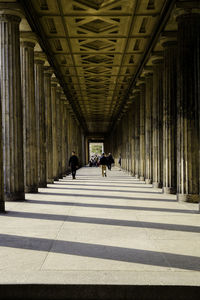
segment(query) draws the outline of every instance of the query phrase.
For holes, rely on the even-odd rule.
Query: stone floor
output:
[[[0,215],[0,284],[30,283],[87,284],[182,285],[200,285],[200,217],[198,204],[178,203],[175,195],[163,195],[160,189],[155,189],[151,186],[137,180],[117,168],[107,171],[108,175],[106,178],[101,177],[101,169],[85,167],[77,171],[77,180],[72,180],[70,175],[53,184],[49,184],[48,188],[40,189],[38,194],[26,194],[26,202],[12,202],[6,203],[6,213]]]

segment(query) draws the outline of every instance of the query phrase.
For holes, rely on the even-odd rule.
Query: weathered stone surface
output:
[[[56,78],[52,78],[51,83],[51,95],[52,113],[52,137],[53,155],[53,164],[52,162],[53,170],[53,178],[56,182],[57,181],[59,180],[58,171],[58,160],[57,141],[57,118],[56,101],[57,93],[56,91],[58,82]]]
[[[152,182],[152,106],[153,88],[152,90],[153,82],[153,78],[152,73],[148,73],[146,74],[145,75],[146,88],[145,97],[145,182],[148,184]]]
[[[20,45],[21,59],[21,84],[22,88],[23,110],[23,140],[24,162],[24,185],[26,193],[31,192],[38,192],[38,175],[37,152],[37,142],[36,135],[37,137],[36,128],[36,113],[35,96],[34,73],[34,51],[35,43],[33,40],[32,42],[23,38]]]
[[[142,82],[139,84],[140,92],[140,166],[139,171],[140,177],[139,177],[141,181],[144,181],[145,167],[145,84],[146,83]]]
[[[36,107],[37,123],[36,121],[37,131],[37,138],[38,160],[38,183],[39,187],[46,187],[47,185],[46,170],[46,138],[45,117],[45,107],[44,86],[44,70],[43,72],[44,59],[37,57],[35,57],[35,91]]]
[[[153,62],[153,92],[152,115],[152,161],[153,167],[152,172],[153,186],[157,188],[161,187],[162,185],[162,163],[163,165],[162,156],[162,143],[159,142],[162,141],[162,137],[163,127],[161,122],[160,121],[162,118],[162,114],[163,92],[163,72],[162,59],[154,59]]]
[[[61,109],[61,95],[62,89],[59,85],[57,88],[56,97],[56,119],[57,137],[57,145],[58,159],[57,170],[58,178],[62,179],[62,127]]]
[[[22,102],[21,93],[20,58],[19,24],[21,20],[19,16],[10,14],[4,14],[4,11],[0,11],[0,35],[1,39],[0,52],[0,59],[1,63],[0,70],[0,75],[2,110],[2,131],[3,163],[4,185],[5,200],[24,200],[24,182],[23,159],[23,133]]]
[[[0,212],[4,212],[5,210],[4,193],[3,186],[4,188],[3,181],[3,162],[2,157],[3,159],[2,146],[2,130],[0,130]],[[1,98],[0,99],[0,129],[2,125],[2,111]],[[1,97],[1,93],[0,96]]]
[[[177,141],[177,130],[176,126],[177,122],[177,44],[176,40],[170,39],[166,41],[164,40],[162,44],[164,48],[164,74],[163,79],[164,83],[163,86],[164,90],[163,105],[163,193],[176,193],[177,179],[177,163],[176,159],[177,153],[176,154],[177,148],[176,149]]]
[[[178,200],[187,201],[199,202],[200,198],[200,188],[199,184],[200,164],[199,156],[200,142],[199,128],[200,116],[199,112],[200,86],[200,58],[200,13],[192,13],[187,10],[177,18],[178,26],[178,56],[178,112],[177,131],[178,135],[177,146],[178,150],[177,155],[177,164],[178,168],[177,181],[178,179],[177,194]]]
[[[51,88],[51,77],[53,73],[53,71],[51,67],[44,67],[44,87],[45,107],[45,119],[46,139],[46,173],[47,183],[53,183],[53,163],[52,165],[53,157],[53,153],[52,134],[52,107]]]

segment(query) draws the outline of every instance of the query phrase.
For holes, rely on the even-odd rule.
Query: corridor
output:
[[[47,188],[40,188],[38,194],[26,194],[26,202],[6,202],[6,213],[0,214],[0,244],[1,248],[0,265],[0,277],[1,284],[43,284],[100,284],[145,285],[179,285],[200,286],[200,221],[198,209],[198,204],[186,203],[178,203],[175,195],[164,194],[159,189],[135,179],[116,167],[109,171],[107,178],[101,177],[101,168],[85,167],[77,171],[77,180],[72,180],[70,175],[63,178],[53,184],[48,184]]]

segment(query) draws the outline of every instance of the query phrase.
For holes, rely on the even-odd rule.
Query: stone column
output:
[[[177,177],[177,172],[176,155],[177,157],[176,148],[176,138],[177,104],[177,45],[176,38],[169,38],[163,37],[161,41],[162,45],[164,49],[164,63],[163,86],[164,91],[163,98],[163,193],[176,193]]]
[[[43,66],[46,59],[45,55],[42,53],[35,53],[35,90],[36,112],[37,117],[36,122],[37,134],[38,164],[38,186],[42,188],[47,186],[46,169],[46,140],[45,119],[45,107],[44,86],[44,75]]]
[[[53,154],[52,133],[52,109],[51,88],[51,77],[53,73],[53,69],[52,68],[47,66],[48,67],[44,67],[44,87],[45,107],[45,117],[46,137],[46,173],[47,183],[49,183],[50,184],[54,182],[53,177],[53,163],[52,165],[53,159]]]
[[[67,99],[64,103],[64,107],[65,121],[65,131],[64,129],[65,136],[65,147],[66,151],[65,156],[65,175],[67,174],[68,168],[68,160],[69,154],[68,139],[68,113],[67,109],[68,105],[68,101]]]
[[[177,39],[178,79],[178,99],[177,132],[178,136],[177,141],[177,171],[178,175],[177,196],[178,200],[183,201],[199,202],[200,198],[199,180],[200,168],[200,163],[199,156],[200,150],[199,127],[200,117],[199,112],[200,100],[200,10],[195,10],[194,7],[191,2],[184,2],[183,6],[188,6],[186,10],[181,10],[180,14],[177,18],[178,26]]]
[[[3,181],[3,164],[2,141],[2,130],[0,130],[0,212],[4,212],[5,210],[4,193],[3,186],[4,188]],[[1,93],[0,96],[0,126],[2,126],[2,108]]]
[[[58,81],[54,76],[51,81],[51,90],[52,108],[52,138],[53,154],[53,158],[52,162],[53,168],[53,177],[54,181],[58,181],[59,180],[58,171],[58,154],[57,147],[58,149],[57,142],[57,110],[56,105],[57,89]]]
[[[128,138],[129,150],[129,154],[130,152],[129,159],[129,171],[131,174],[131,176],[135,176],[134,165],[134,141],[133,143],[134,137],[134,122],[133,95],[130,95],[130,96],[126,104],[128,112],[127,113],[127,117],[129,121],[128,124],[128,132],[129,140]],[[119,147],[120,143],[120,138],[116,138],[115,134],[114,137],[112,134],[112,136],[109,140],[109,146],[111,150],[111,152],[113,155],[115,151],[116,152]],[[117,133],[114,133],[118,136],[116,137],[119,137],[120,133],[119,131],[119,127],[118,125]],[[118,156],[114,159],[116,159],[116,166],[119,158]],[[119,123],[119,118],[118,121]]]
[[[66,139],[67,133],[66,116],[66,106],[65,104],[67,100],[65,95],[63,92],[63,95],[61,97],[61,104],[62,118],[62,122],[61,126],[62,130],[61,129],[62,133],[62,173],[64,177],[66,175],[67,167],[66,161],[67,153],[67,143]]]
[[[132,147],[131,143],[132,137],[132,132],[134,128],[133,127],[133,122],[132,113],[130,110],[126,113],[128,121],[127,124],[127,132],[128,136],[127,141],[127,145],[128,159],[127,170],[131,175],[135,175],[133,174],[132,161]]]
[[[56,117],[57,139],[57,145],[58,159],[57,170],[58,178],[62,179],[62,154],[61,135],[62,137],[61,128],[61,95],[62,89],[58,84],[56,95]]]
[[[153,77],[151,73],[145,73],[146,92],[145,93],[145,182],[149,185],[152,181],[152,109],[153,85]]]
[[[138,88],[139,86],[140,94],[140,109],[138,113],[140,114],[140,120],[139,127],[140,127],[139,131],[140,137],[139,136],[140,144],[140,151],[139,156],[140,154],[139,161],[139,179],[142,181],[144,181],[145,168],[145,84],[144,80],[140,79],[139,79],[137,83]]]
[[[161,145],[160,140],[162,140],[162,125],[160,121],[161,114],[162,110],[161,111],[160,106],[162,106],[163,98],[163,63],[162,65],[163,61],[161,58],[153,58],[152,62],[153,64],[153,94],[152,117],[152,154],[153,168],[152,172],[153,180],[153,187],[158,188],[160,188],[162,184],[161,185],[162,179],[161,175],[162,155],[162,149]]]
[[[21,33],[21,41],[20,45],[21,55],[21,85],[22,89],[23,111],[23,136],[24,166],[24,187],[26,193],[31,193],[38,192],[38,176],[37,153],[36,126],[36,116],[35,97],[34,74],[34,48],[37,41],[35,36],[31,32]]]
[[[66,150],[65,137],[66,133],[65,114],[65,106],[64,102],[66,101],[66,97],[64,93],[64,91],[61,95],[61,104],[60,102],[61,108],[61,133],[62,131],[61,138],[61,146],[62,150],[61,152],[62,158],[61,162],[62,171],[62,175],[65,176],[66,174]]]
[[[131,97],[131,101],[132,101],[131,105],[129,109],[130,119],[131,117],[130,128],[130,146],[131,154],[130,152],[131,168],[131,172],[132,176],[135,176],[135,138],[134,121],[135,116],[134,113],[134,103],[133,96],[134,98],[133,94]],[[122,127],[122,135],[125,135],[126,137],[126,129],[123,129]],[[123,151],[122,149],[122,156],[124,156]],[[126,159],[126,154],[125,157]],[[125,119],[126,121],[126,118]],[[123,143],[122,144],[123,146]]]
[[[20,17],[16,15],[16,11],[8,10],[0,10],[0,35],[1,39],[0,52],[0,59],[1,63],[0,68],[0,84],[2,107],[2,136],[3,158],[4,189],[5,196],[5,200],[24,200],[24,180],[23,157],[23,128],[21,86],[20,61],[20,48],[19,29]]]
[[[135,89],[134,92],[134,117],[134,124],[131,125],[133,126],[135,133],[135,170],[135,178],[139,178],[140,157],[140,105],[139,101],[140,99],[139,89]]]

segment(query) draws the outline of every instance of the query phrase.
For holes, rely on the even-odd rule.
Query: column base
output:
[[[39,183],[39,186],[37,187],[42,188],[46,188],[47,187],[47,183]]]
[[[152,182],[152,180],[150,179],[145,179],[145,183],[147,184],[151,184]]]
[[[160,182],[153,182],[153,188],[161,188],[161,186],[162,186]]]
[[[54,179],[48,179],[47,182],[47,184],[53,184],[54,183]]]
[[[173,187],[163,187],[162,191],[163,191],[164,194],[176,194],[176,189]]]
[[[5,202],[4,201],[0,201],[0,212],[5,212]]]
[[[177,200],[180,202],[185,202],[196,203],[200,203],[200,195],[198,194],[177,194]]]
[[[145,181],[144,176],[140,176],[139,180],[142,181],[144,181],[144,179]]]
[[[139,179],[139,175],[137,173],[135,176],[135,179]]]
[[[38,193],[38,187],[36,186],[30,186],[28,187],[29,186],[25,187],[25,193]]]
[[[14,193],[5,193],[5,201],[24,201],[25,199],[25,193],[23,192],[14,192],[16,193],[12,192]]]

